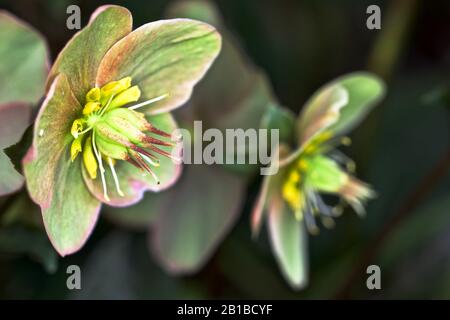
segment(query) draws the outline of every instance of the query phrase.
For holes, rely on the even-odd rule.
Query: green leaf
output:
[[[118,42],[110,49],[102,60],[98,72],[96,82],[97,86],[101,86],[111,81],[130,76],[142,91],[141,99],[146,100],[168,94],[166,98],[154,103],[146,109],[148,114],[155,114],[169,111],[185,103],[191,95],[193,87],[204,75],[220,51],[221,43],[221,38],[217,31],[211,26],[201,22],[187,19],[172,19],[149,23],[135,30]]]
[[[33,144],[24,160],[24,170],[28,188],[30,195],[35,202],[40,205],[46,230],[55,249],[63,256],[79,250],[90,234],[96,222],[100,206],[99,201],[93,197],[86,187],[82,178],[80,167],[81,157],[78,157],[72,164],[70,157],[69,147],[73,139],[70,134],[71,122],[79,113],[81,107],[71,90],[69,82],[64,74],[60,74],[55,79],[42,106],[35,124]]]
[[[23,184],[24,180],[22,175],[17,172],[7,155],[0,149],[0,178],[1,176],[0,185],[0,196],[8,194],[17,191]]]
[[[280,196],[278,197],[273,197],[271,203],[269,204],[268,223],[271,239],[272,247],[281,270],[286,279],[293,288],[298,289],[304,288],[307,284],[308,280],[308,258],[307,239],[308,235],[302,222],[295,219],[293,212],[290,211],[287,205]]]
[[[152,227],[151,243],[159,261],[167,270],[173,273],[193,273],[203,266],[233,225],[240,212],[240,207],[245,185],[239,177],[216,166],[209,166],[191,165],[186,168],[184,173],[174,188],[164,193],[148,195],[144,201],[148,204],[148,208],[162,208]],[[155,203],[162,201],[164,205]]]
[[[31,109],[26,103],[9,103],[7,104],[0,105],[0,178],[1,176],[0,185],[0,195],[8,194],[15,191],[21,187],[23,183],[23,178],[16,170],[8,156],[4,153],[4,149],[16,143],[19,141],[23,133],[29,124]]]
[[[187,18],[198,20],[205,22],[212,25],[217,26],[221,24],[222,20],[218,11],[215,5],[208,1],[200,0],[194,0],[192,1],[188,0],[186,1],[177,1],[169,7],[167,16],[174,18],[178,17]]]
[[[110,48],[119,40],[131,32],[132,28],[132,17],[130,13],[126,8],[111,5],[107,5],[98,8],[92,15],[89,24],[79,32],[70,40],[59,54],[50,72],[46,85],[48,90],[54,79],[58,73],[65,73],[69,78],[71,88],[80,103],[84,103],[85,95],[89,89],[95,86],[95,80],[98,68],[102,59]]]
[[[112,206],[127,206],[135,203],[142,199],[143,193],[149,190],[155,192],[159,192],[168,188],[176,182],[181,172],[182,167],[181,164],[165,156],[157,155],[160,162],[160,167],[151,166],[152,170],[158,178],[160,184],[157,183],[153,176],[137,168],[131,164],[125,161],[118,161],[115,168],[124,196],[120,196],[117,192],[111,170],[106,170],[105,174],[108,193],[110,201],[104,200],[103,187],[100,178],[92,180],[87,173],[84,165],[80,164],[86,186],[96,198],[105,203]],[[164,132],[171,133],[177,128],[177,124],[170,113],[164,113],[147,117],[148,122]],[[172,147],[159,146],[157,147],[169,153],[173,151]],[[105,169],[107,167],[106,161],[104,162]]]
[[[44,231],[18,225],[0,229],[0,252],[3,254],[25,254],[42,264],[45,269],[48,273],[53,273],[57,270],[58,262],[58,256],[51,246]]]
[[[34,103],[43,95],[45,79],[48,71],[47,50],[44,38],[32,28],[3,10],[0,10],[0,60],[2,63],[0,65],[0,104],[16,101]]]

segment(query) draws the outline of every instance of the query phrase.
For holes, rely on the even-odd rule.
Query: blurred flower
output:
[[[267,211],[268,224],[273,249],[281,269],[291,285],[297,289],[307,284],[307,238],[305,227],[311,233],[316,234],[319,230],[316,223],[316,217],[320,218],[325,226],[330,227],[334,225],[333,218],[341,214],[343,203],[349,203],[358,214],[364,214],[364,203],[375,195],[371,187],[354,177],[355,163],[337,149],[340,144],[349,145],[351,139],[342,135],[355,126],[384,95],[384,85],[379,79],[369,73],[354,73],[342,77],[321,88],[305,106],[296,123],[296,148],[292,151],[287,144],[280,144],[271,164],[279,167],[279,171],[275,175],[265,177],[252,217],[252,228],[254,233],[258,233],[263,215]],[[329,194],[337,196],[341,201],[334,207],[326,204],[320,194]]]
[[[174,183],[180,172],[180,164],[171,157],[171,142],[161,139],[169,137],[177,125],[169,112],[189,100],[193,87],[204,75],[220,50],[221,44],[220,36],[213,27],[197,21],[185,19],[176,19],[152,22],[132,31],[132,18],[128,9],[117,6],[102,6],[94,12],[88,25],[72,38],[57,57],[47,80],[47,92],[35,125],[33,144],[23,161],[28,189],[33,200],[40,205],[46,230],[55,249],[62,255],[70,254],[81,248],[94,227],[102,202],[114,206],[125,206],[138,202],[146,190],[161,191]]]
[[[32,105],[38,102],[44,91],[44,83],[48,70],[47,65],[47,49],[44,39],[32,28],[8,13],[0,10],[0,127],[0,196],[16,191],[23,185],[23,177],[17,172],[8,156],[4,153],[4,149],[16,144],[21,138],[24,132],[30,123]]]
[[[149,238],[150,246],[158,261],[167,271],[177,274],[190,274],[199,270],[209,259],[228,232],[234,225],[242,210],[249,178],[256,174],[258,167],[254,165],[193,165],[185,165],[183,173],[176,186],[166,192],[157,194],[146,194],[144,200],[138,204],[125,210],[118,208],[107,208],[108,216],[115,221],[132,228],[143,229],[150,227]],[[179,1],[169,8],[169,17],[183,17],[201,20],[213,25],[219,30],[223,38],[223,48],[217,60],[203,80],[196,88],[186,107],[176,110],[175,116],[181,127],[192,131],[194,121],[202,121],[202,129],[214,128],[223,131],[228,128],[258,128],[269,125],[277,112],[278,105],[265,74],[249,61],[233,36],[224,26],[217,8],[210,1]],[[191,133],[194,141],[201,138]]]

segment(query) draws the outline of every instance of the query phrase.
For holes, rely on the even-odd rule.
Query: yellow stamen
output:
[[[96,87],[89,90],[89,91],[86,95],[86,102],[95,102],[100,100],[100,88],[96,88]]]
[[[116,96],[114,97],[109,106],[109,109],[120,107],[129,103],[138,101],[140,97],[141,93],[137,85],[127,89],[121,92]]]
[[[101,88],[101,95],[102,99],[106,99],[106,100],[112,95],[114,95],[127,89],[131,86],[131,77],[127,77],[117,81],[113,81],[108,83]]]
[[[78,138],[79,133],[83,131],[84,123],[85,122],[81,119],[75,119],[73,123],[71,128],[71,132],[72,136],[76,139]]]
[[[100,109],[101,105],[99,102],[95,102],[91,101],[85,104],[83,111],[82,110],[83,115],[89,115],[94,112],[98,111]]]
[[[308,169],[308,164],[306,160],[304,159],[300,159],[298,163],[298,166],[300,170],[305,171]]]
[[[89,136],[86,140],[84,149],[83,154],[83,162],[86,169],[91,179],[96,179],[98,166],[92,147],[92,140]]]
[[[70,152],[71,154],[71,160],[73,163],[79,153],[82,151],[82,147],[81,142],[82,138],[80,137],[78,137],[78,138],[74,140],[71,146]]]
[[[348,137],[346,136],[341,138],[341,143],[345,146],[350,146],[352,142],[352,140]]]

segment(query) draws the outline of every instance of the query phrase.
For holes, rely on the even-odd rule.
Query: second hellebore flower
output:
[[[165,189],[176,181],[180,172],[180,163],[172,153],[173,141],[169,138],[177,125],[169,112],[187,101],[195,84],[202,78],[220,50],[221,43],[220,36],[214,28],[202,22],[186,19],[164,20],[146,24],[132,32],[132,16],[127,9],[117,6],[105,6],[98,9],[92,16],[88,25],[73,37],[57,57],[48,77],[46,96],[35,124],[33,144],[24,160],[24,170],[28,189],[33,200],[41,206],[45,226],[52,244],[61,255],[73,253],[83,245],[96,222],[101,202],[114,206],[126,206],[139,201],[146,190],[159,191]]]
[[[352,141],[343,135],[358,123],[384,94],[384,85],[378,78],[366,73],[354,73],[335,80],[318,91],[306,105],[296,123],[296,137],[297,147],[292,152],[287,145],[281,144],[272,165],[278,165],[279,170],[274,176],[266,176],[252,218],[252,231],[257,232],[262,220],[263,213],[267,210],[268,224],[273,249],[281,269],[291,285],[297,288],[305,286],[307,279],[307,237],[305,229],[314,235],[319,231],[315,218],[319,218],[325,226],[332,226],[334,222],[333,218],[341,214],[343,204],[347,203],[360,215],[364,214],[364,203],[375,195],[370,186],[359,180],[353,174],[356,164],[337,149],[340,144],[347,145]],[[336,195],[340,201],[334,207],[327,205],[321,194]]]

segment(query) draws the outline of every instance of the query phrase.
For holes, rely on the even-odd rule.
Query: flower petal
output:
[[[344,134],[355,127],[384,96],[386,91],[384,82],[379,78],[373,74],[365,72],[355,72],[337,79],[334,81],[346,89],[349,95],[349,99],[348,103],[341,111],[340,119],[329,129],[338,134]]]
[[[384,95],[385,90],[383,81],[372,74],[364,72],[356,72],[341,77],[327,84],[318,90],[306,104],[298,120],[298,127],[301,145],[305,145],[312,137],[326,129],[330,130],[336,135],[344,134],[358,124],[370,110]]]
[[[119,40],[132,31],[132,17],[129,11],[125,8],[119,6],[109,5],[100,7],[93,13],[88,25],[80,31],[70,40],[59,54],[50,72],[46,85],[48,90],[55,77],[58,73],[63,73],[70,75],[69,79],[72,90],[80,103],[84,103],[85,95],[95,84],[95,79],[98,67],[106,52]]]
[[[37,33],[34,29],[11,15],[5,11],[0,10],[0,84],[0,103],[4,103],[17,101],[34,103],[43,95],[45,78],[48,71],[48,54],[45,41],[41,35]]]
[[[349,98],[348,92],[345,88],[338,84],[333,83],[332,85],[328,85],[318,90],[306,104],[298,120],[298,134],[300,138],[299,142],[301,147],[305,146],[311,139],[331,126],[339,119],[341,109],[348,104]]]
[[[62,256],[73,253],[82,247],[90,234],[96,222],[100,206],[99,201],[92,196],[86,187],[82,178],[80,168],[80,157],[72,164],[70,157],[70,144],[73,140],[70,134],[70,128],[73,120],[78,114],[81,107],[71,90],[69,82],[63,73],[56,77],[47,94],[35,123],[33,144],[23,161],[27,187],[31,197],[41,208],[45,227],[48,235],[54,247]]]
[[[111,201],[107,201],[104,197],[103,189],[100,178],[93,180],[89,177],[83,165],[82,169],[85,182],[90,191],[96,198],[105,203],[112,206],[127,206],[135,203],[142,199],[143,193],[148,190],[158,192],[168,188],[177,180],[181,172],[181,164],[176,162],[169,158],[158,155],[160,162],[160,167],[149,166],[161,182],[159,186],[151,175],[142,171],[130,164],[124,161],[118,161],[115,168],[122,191],[125,196],[120,196],[117,192],[111,170],[105,161],[104,164],[108,195]],[[147,116],[148,121],[157,128],[171,134],[178,127],[170,112],[157,115]],[[169,147],[157,146],[161,149],[170,153],[173,150]]]
[[[141,100],[147,100],[167,94],[166,98],[154,103],[146,108],[148,114],[155,114],[171,110],[181,105],[189,99],[194,85],[202,78],[220,51],[221,43],[221,37],[214,28],[202,22],[186,19],[173,19],[153,22],[140,27],[118,42],[109,50],[101,62],[98,72],[96,82],[97,86],[101,86],[111,81],[131,76],[134,83],[138,85],[142,92]]]
[[[158,259],[165,269],[172,273],[181,274],[190,274],[199,270],[206,262],[233,225],[240,212],[242,197],[245,191],[245,182],[237,175],[231,173],[219,167],[203,165],[191,165],[186,168],[185,173],[174,188],[164,193],[149,195],[146,201],[149,210],[158,202],[163,201],[164,205],[157,204],[157,208],[162,208],[152,227],[153,232],[150,238],[152,248]]]
[[[308,235],[302,222],[296,220],[294,215],[283,200],[280,193],[277,197],[273,197],[269,206],[268,224],[271,240],[272,247],[278,263],[284,276],[293,288],[298,289],[304,288],[307,284],[308,280],[308,250],[307,245]]]

